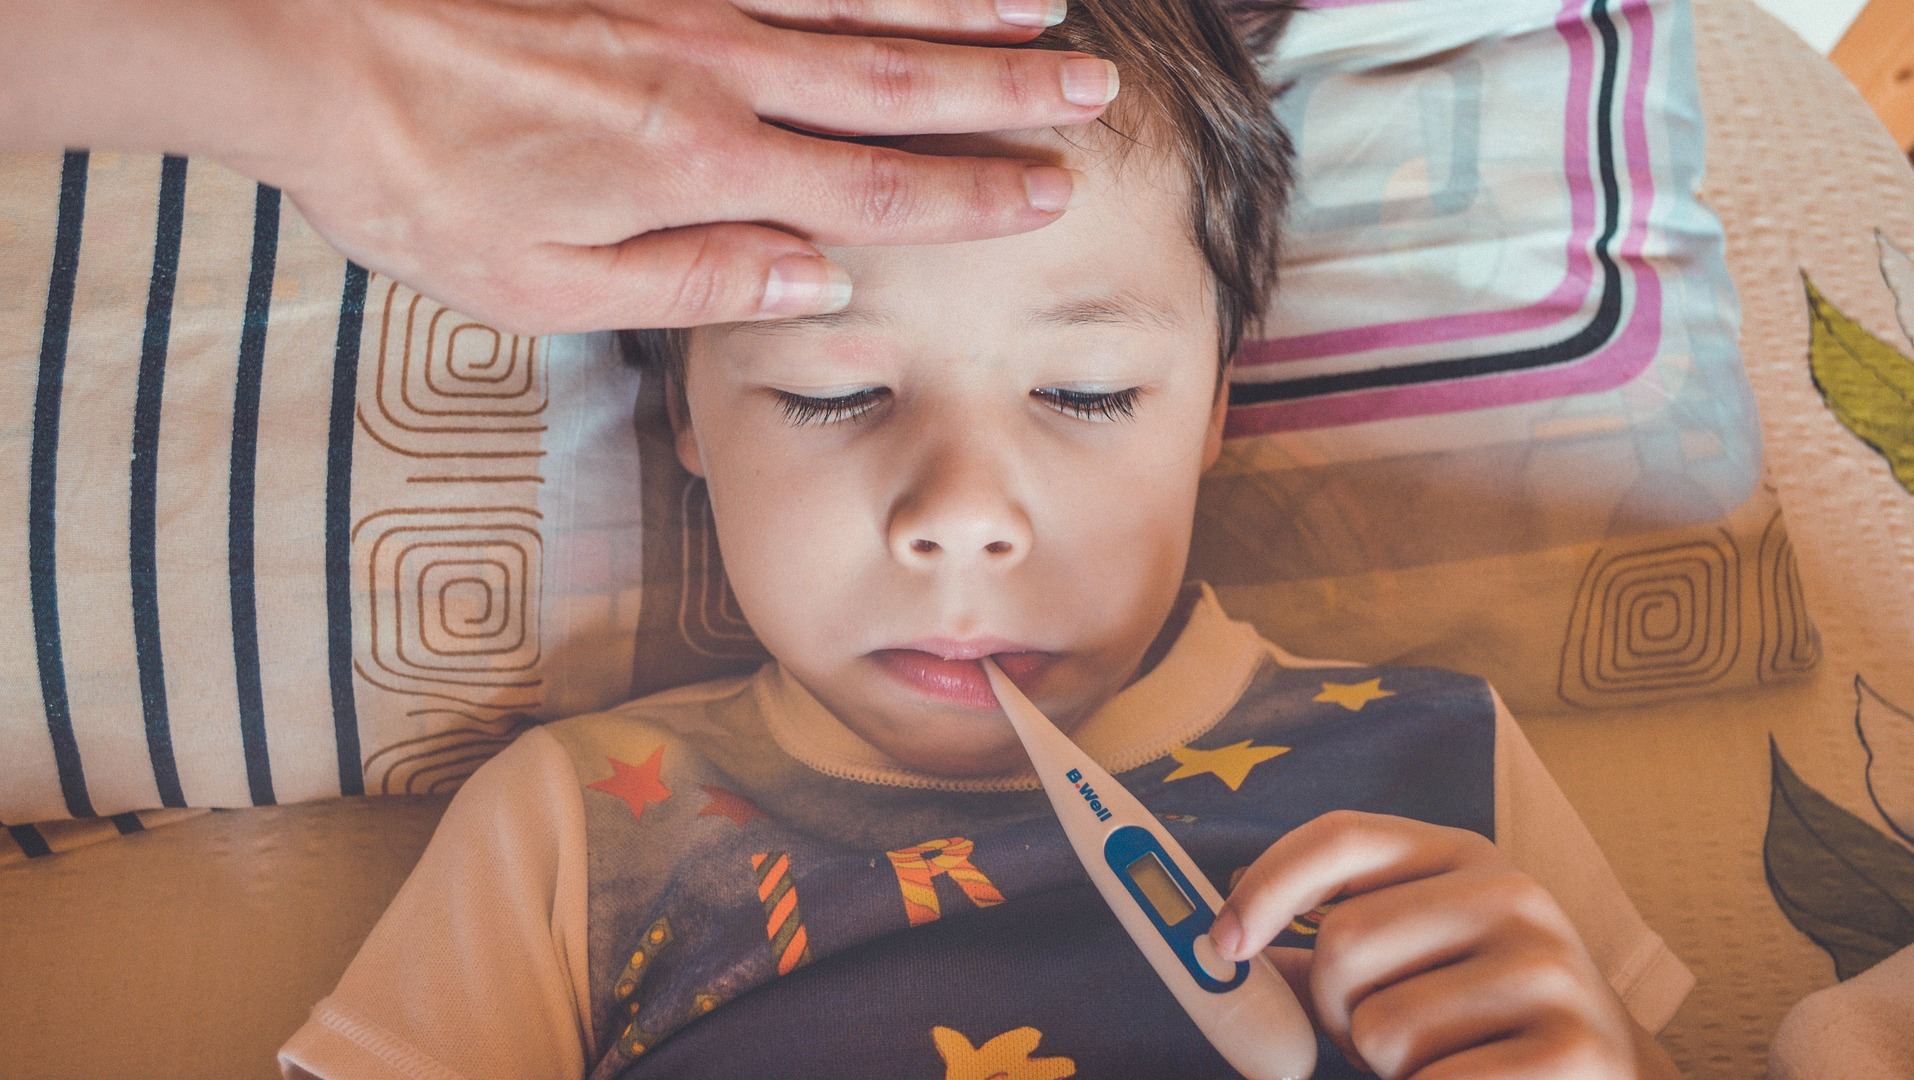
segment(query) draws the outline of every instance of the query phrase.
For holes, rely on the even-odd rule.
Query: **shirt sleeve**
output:
[[[289,1080],[549,1080],[579,1080],[590,1052],[585,914],[583,801],[568,753],[548,732],[534,728],[477,771],[454,798],[423,855],[334,990],[279,1052],[280,1069]]]
[[[1693,975],[1639,915],[1596,843],[1498,696],[1495,770],[1497,843],[1519,867],[1547,888],[1573,922],[1592,958],[1635,1020],[1650,1033],[1664,1028],[1694,984]]]

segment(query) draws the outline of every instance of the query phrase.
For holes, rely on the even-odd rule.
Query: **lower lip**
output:
[[[979,660],[949,660],[923,651],[907,649],[889,649],[875,652],[870,656],[897,679],[923,695],[945,703],[982,711],[999,712],[1000,707]],[[991,658],[1018,687],[1027,693],[1055,659],[1053,654],[1038,652],[995,653]]]

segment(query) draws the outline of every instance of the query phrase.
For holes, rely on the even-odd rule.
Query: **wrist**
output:
[[[10,0],[10,32],[0,44],[0,67],[10,72],[0,89],[0,149],[56,149],[79,147],[126,151],[162,151],[214,158],[253,173],[246,164],[268,161],[292,148],[312,94],[302,83],[296,19],[304,3],[281,0]]]

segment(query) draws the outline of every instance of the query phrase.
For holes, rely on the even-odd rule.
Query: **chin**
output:
[[[928,774],[951,778],[992,776],[1019,771],[1027,766],[1027,758],[1021,745],[1009,728],[1007,721],[1001,721],[1003,732],[981,732],[974,721],[961,726],[932,723],[912,727],[908,735],[871,741],[881,750],[902,764]]]

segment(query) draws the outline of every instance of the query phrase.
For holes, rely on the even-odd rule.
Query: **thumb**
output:
[[[820,314],[840,310],[849,303],[852,287],[848,273],[802,239],[766,226],[727,223],[660,230],[604,247],[563,249],[554,279],[557,309],[553,314],[570,329],[665,328]]]

